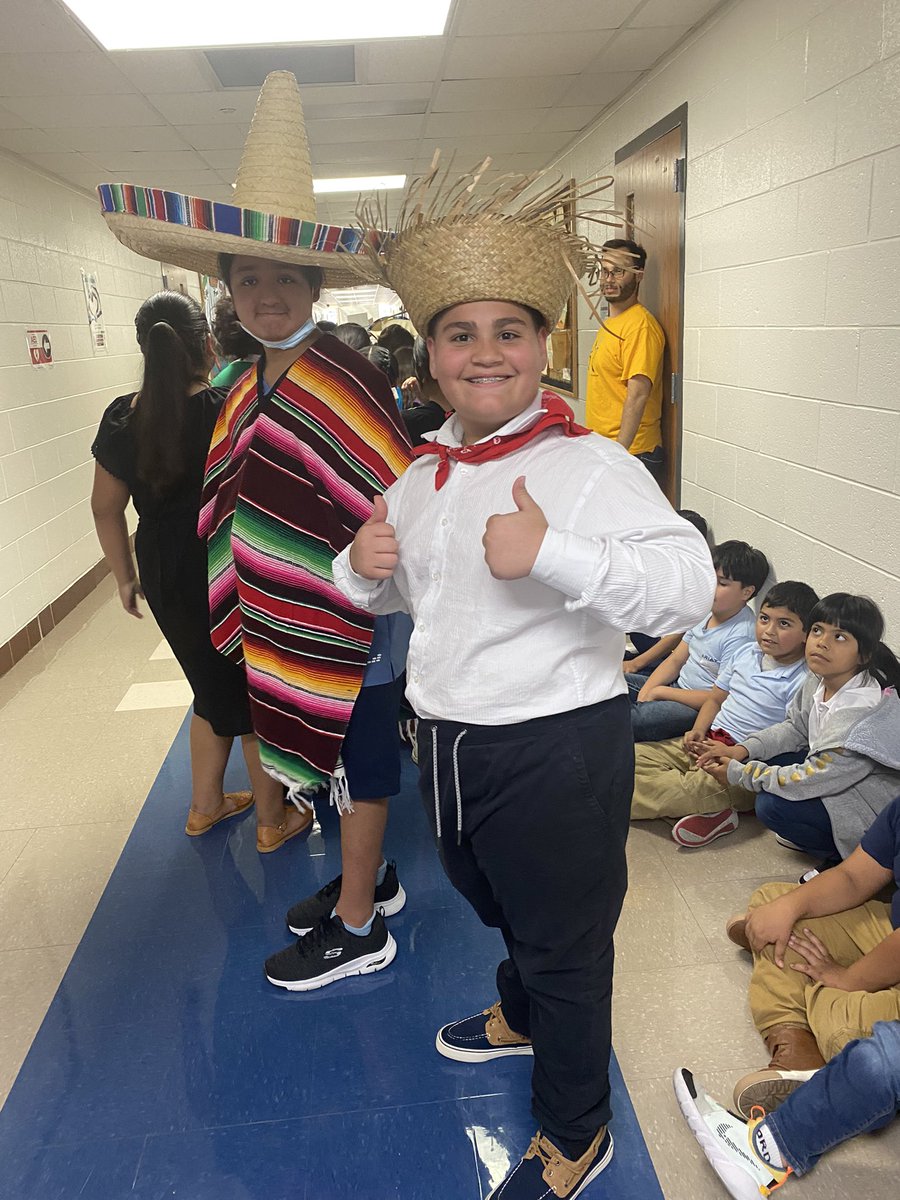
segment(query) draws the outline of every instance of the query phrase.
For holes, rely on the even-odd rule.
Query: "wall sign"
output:
[[[99,353],[106,354],[108,350],[107,336],[103,318],[102,303],[96,274],[87,272],[83,268],[81,273],[89,327],[91,334],[93,352],[95,356]]]
[[[36,330],[26,330],[26,341],[32,365],[36,367],[51,365],[53,361],[51,343],[49,331],[42,329]]]

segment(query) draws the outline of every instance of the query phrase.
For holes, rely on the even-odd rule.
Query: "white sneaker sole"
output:
[[[696,1139],[708,1162],[734,1200],[757,1200],[761,1193],[759,1185],[749,1169],[741,1166],[727,1151],[718,1137],[711,1131],[698,1107],[697,1101],[691,1093],[679,1069],[673,1074],[673,1085],[678,1103],[691,1131]],[[749,1151],[740,1150],[749,1157]]]
[[[497,1058],[502,1058],[514,1056],[533,1056],[533,1051],[531,1045],[510,1047],[498,1047],[487,1050],[466,1050],[451,1046],[442,1041],[440,1029],[435,1040],[435,1046],[439,1053],[446,1058],[456,1061],[465,1062],[482,1062]]]
[[[390,917],[397,914],[406,906],[407,896],[402,886],[398,884],[398,892],[389,900],[383,903],[375,905],[375,909],[380,912],[383,917]],[[312,927],[300,928],[288,925],[289,931],[300,938],[309,932]]]
[[[299,981],[288,981],[275,979],[267,975],[268,981],[272,984],[290,991],[313,991],[342,979],[376,972],[385,968],[394,960],[397,952],[397,943],[389,933],[383,950],[354,959],[345,965],[336,967],[312,979]]]

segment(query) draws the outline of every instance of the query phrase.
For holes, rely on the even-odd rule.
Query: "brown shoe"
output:
[[[739,1080],[734,1089],[734,1102],[739,1112],[749,1120],[752,1107],[758,1106],[769,1112],[778,1107],[787,1096],[826,1064],[812,1033],[805,1025],[782,1024],[770,1028],[763,1036],[772,1057],[767,1069],[752,1073]]]
[[[547,1200],[551,1197],[574,1200],[590,1182],[600,1174],[610,1162],[613,1154],[613,1139],[604,1125],[579,1159],[571,1160],[540,1130],[533,1138],[527,1151],[519,1162],[499,1185],[489,1193],[487,1200],[498,1200],[502,1197],[530,1198]]]
[[[725,929],[727,937],[735,944],[749,952],[753,952],[746,933],[746,927],[749,916],[748,912],[744,911],[732,915],[726,923]]]
[[[224,794],[220,806],[211,814],[204,814],[191,807],[189,811],[185,829],[187,836],[195,837],[204,834],[219,823],[246,811],[254,802],[253,792],[247,791],[237,792]]]
[[[259,853],[270,853],[278,849],[286,842],[304,832],[312,825],[314,814],[310,808],[301,812],[292,804],[284,808],[284,820],[277,826],[257,825],[257,849]]]

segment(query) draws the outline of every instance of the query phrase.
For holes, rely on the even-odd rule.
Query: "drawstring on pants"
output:
[[[457,845],[461,845],[462,823],[462,801],[459,769],[458,750],[461,741],[468,731],[464,728],[455,738],[452,749],[452,762],[457,814]],[[439,841],[442,837],[442,828],[440,804],[438,760],[438,745],[437,726],[432,725],[432,757],[436,836]]]

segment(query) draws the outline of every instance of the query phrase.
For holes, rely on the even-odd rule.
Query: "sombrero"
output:
[[[439,174],[437,154],[428,173],[408,187],[396,222],[390,222],[378,198],[361,201],[357,211],[363,237],[363,252],[370,280],[384,283],[400,296],[414,325],[424,335],[433,316],[457,304],[489,299],[504,299],[539,311],[552,330],[576,284],[591,302],[579,281],[593,266],[600,250],[588,239],[559,220],[559,213],[607,189],[614,182],[608,175],[581,185],[557,182],[534,194],[534,186],[546,173],[503,176],[492,188],[479,191],[479,183],[491,160],[486,158],[476,170],[450,181],[449,170]],[[579,212],[579,219],[606,225],[620,224],[611,210]],[[394,233],[378,233],[392,225]]]
[[[219,276],[218,256],[223,253],[248,255],[321,268],[329,286],[351,286],[362,281],[354,265],[363,248],[363,235],[356,229],[317,222],[308,143],[298,84],[292,72],[277,71],[265,78],[242,155],[231,204],[218,202],[151,187],[103,183],[98,188],[104,218],[117,239],[142,256],[212,276]]]

